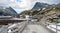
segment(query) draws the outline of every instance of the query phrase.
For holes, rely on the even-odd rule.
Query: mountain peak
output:
[[[31,9],[41,8],[43,8],[50,5],[46,3],[44,3],[36,2],[33,8]]]

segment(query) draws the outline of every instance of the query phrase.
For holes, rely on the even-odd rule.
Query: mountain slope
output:
[[[49,4],[45,3],[36,2],[36,3],[32,9],[43,8],[49,6]]]
[[[10,16],[17,15],[17,14],[14,10],[14,9],[10,7],[6,8],[8,7],[1,7],[0,5],[0,16]]]

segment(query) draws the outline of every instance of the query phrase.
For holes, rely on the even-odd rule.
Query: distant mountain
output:
[[[40,14],[43,15],[49,12],[50,15],[50,11],[54,11],[52,12],[53,14],[55,10],[56,11],[59,11],[60,13],[60,3],[58,4],[53,4],[51,5],[44,3],[37,2],[31,10],[24,11],[19,14],[24,15],[36,15],[34,14],[40,15]],[[43,10],[39,10],[39,8],[43,9],[45,6],[45,9]],[[37,13],[38,13],[39,14],[37,14]]]
[[[12,8],[10,7],[4,7],[0,6],[0,16],[10,16],[17,15],[16,11]]]
[[[56,7],[60,8],[60,3],[55,6]]]
[[[36,2],[36,3],[32,9],[43,8],[51,5],[48,5],[50,4],[44,3]]]
[[[14,15],[17,15],[17,12],[11,7],[7,7],[9,8],[5,8],[11,11]]]

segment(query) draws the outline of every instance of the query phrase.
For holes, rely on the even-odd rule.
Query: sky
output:
[[[60,0],[0,0],[0,6],[10,6],[11,7],[15,10],[16,10],[17,13],[20,13],[24,11],[25,10],[27,10],[32,9],[36,2],[41,2],[51,4],[55,4],[60,3]]]

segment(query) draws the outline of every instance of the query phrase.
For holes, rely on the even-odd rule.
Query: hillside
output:
[[[25,11],[20,14],[23,15],[29,15],[34,16],[38,18],[40,20],[45,18],[46,20],[49,19],[49,20],[52,19],[51,22],[54,18],[58,18],[56,19],[60,18],[60,4],[58,4],[56,5],[49,6],[42,8],[37,8],[36,6],[36,9],[33,9],[34,7],[30,10]]]
[[[17,15],[16,11],[12,8],[10,7],[4,7],[0,6],[0,16],[10,16]]]
[[[46,3],[44,3],[36,2],[33,8],[32,9],[44,8],[45,7],[50,6],[52,6]]]
[[[33,15],[39,13],[44,14],[46,11],[46,13],[50,11],[56,10],[60,9],[60,3],[56,5],[51,5],[44,3],[36,2],[36,3],[32,9],[30,10],[26,10],[19,14],[25,14],[29,15],[32,14]]]

